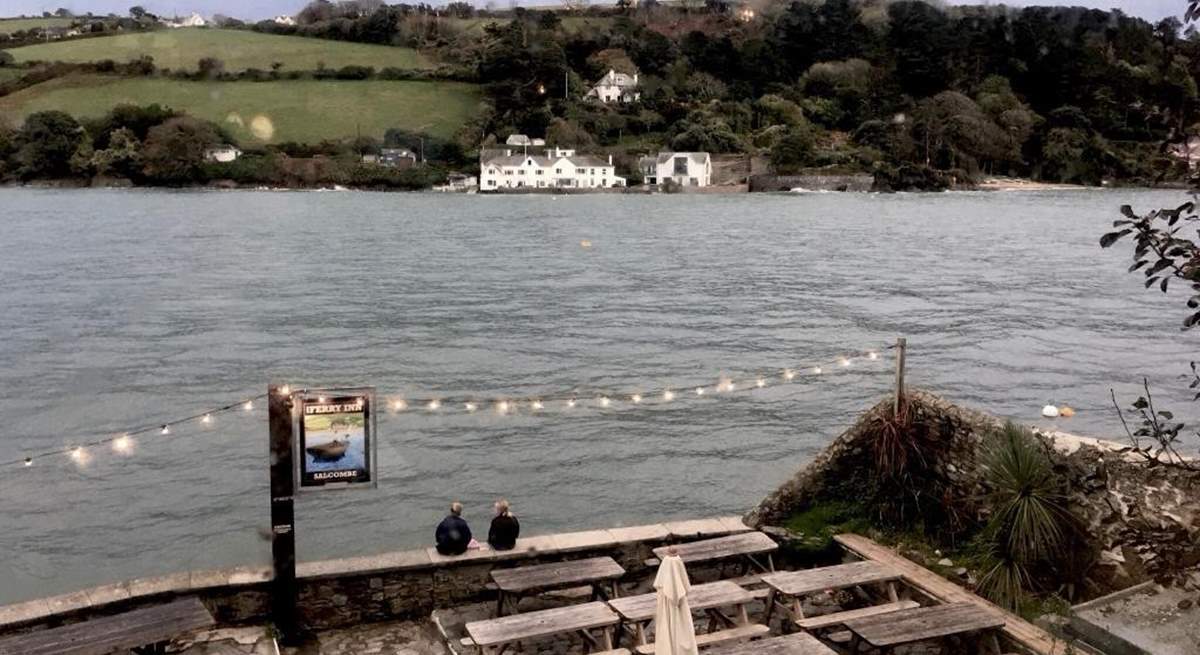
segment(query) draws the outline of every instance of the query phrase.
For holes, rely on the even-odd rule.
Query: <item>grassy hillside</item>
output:
[[[366,135],[382,138],[387,128],[396,127],[417,130],[440,136],[450,136],[475,114],[481,96],[478,87],[465,83],[372,81],[186,82],[155,78],[119,78],[91,75],[58,79],[0,98],[0,115],[10,115],[19,121],[32,112],[55,109],[81,116],[100,116],[117,104],[162,104],[224,125],[245,145],[291,141],[315,143],[324,140]]]
[[[36,27],[69,27],[72,23],[74,19],[66,18],[0,18],[0,33],[12,33],[26,30]]]
[[[224,62],[227,71],[238,71],[249,68],[270,69],[273,62],[282,62],[285,70],[314,70],[322,61],[329,69],[350,65],[359,65],[376,67],[422,68],[431,66],[431,62],[414,50],[387,46],[255,33],[249,31],[191,28],[126,34],[97,38],[71,40],[32,45],[8,50],[19,63],[33,60],[78,62],[87,62],[103,60],[126,61],[145,55],[151,55],[159,67],[195,70],[200,58],[215,57]]]
[[[22,76],[26,72],[24,69],[4,68],[0,68],[0,83]]]

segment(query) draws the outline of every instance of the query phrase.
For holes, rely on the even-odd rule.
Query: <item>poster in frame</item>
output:
[[[298,488],[303,491],[354,488],[374,488],[376,484],[376,425],[374,412],[375,392],[371,387],[306,390],[298,396],[297,451],[296,455]]]

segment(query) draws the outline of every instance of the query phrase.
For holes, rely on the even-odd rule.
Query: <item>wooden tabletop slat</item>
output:
[[[164,604],[111,616],[92,619],[60,627],[12,636],[0,640],[0,655],[104,655],[113,651],[151,644],[215,625],[215,621],[212,615],[196,597],[190,597]]]
[[[625,570],[611,557],[599,557],[589,559],[577,560],[491,571],[491,576],[499,589],[508,592],[523,592],[533,590],[545,590],[619,578],[625,574]]]
[[[861,585],[888,582],[898,580],[902,577],[900,573],[882,564],[870,560],[820,568],[769,574],[762,577],[762,582],[781,593],[791,596],[803,595],[830,589],[842,589]]]
[[[678,556],[686,563],[708,561],[746,555],[768,553],[778,550],[778,545],[768,536],[761,532],[749,532],[740,534],[698,541],[671,546],[666,546],[653,549],[654,554],[659,558],[666,557],[670,548],[674,548]]]
[[[698,610],[749,603],[755,601],[755,595],[729,580],[711,583],[693,586],[688,595],[688,602],[691,609]],[[638,622],[654,619],[657,606],[657,593],[651,593],[611,600],[607,603],[625,620]]]
[[[618,615],[602,602],[593,602],[585,604],[525,613],[488,620],[466,623],[466,630],[473,641],[480,646],[495,645],[601,627],[616,625],[619,621]]]
[[[837,653],[808,633],[796,633],[791,635],[766,639],[719,648],[715,648],[705,651],[705,655],[837,655]]]
[[[972,603],[955,603],[951,604],[902,610],[882,615],[844,621],[844,626],[874,647],[886,647],[907,644],[952,635],[1004,627],[1005,621],[995,613]]]

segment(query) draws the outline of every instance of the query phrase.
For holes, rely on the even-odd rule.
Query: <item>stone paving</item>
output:
[[[419,621],[391,622],[370,624],[348,629],[324,631],[317,635],[315,642],[300,648],[276,648],[275,642],[264,627],[254,627],[216,630],[200,634],[190,641],[177,644],[167,652],[191,655],[451,655],[432,622],[425,620]]]

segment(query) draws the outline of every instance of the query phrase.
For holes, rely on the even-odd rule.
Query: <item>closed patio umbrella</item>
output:
[[[696,655],[698,651],[691,611],[687,597],[691,587],[684,563],[672,550],[661,562],[654,584],[657,594],[655,622],[655,655]]]

